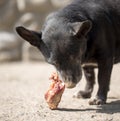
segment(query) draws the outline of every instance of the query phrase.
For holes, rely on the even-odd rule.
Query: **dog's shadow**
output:
[[[120,113],[120,100],[116,100],[118,101],[113,101],[104,105],[100,105],[95,108],[92,108],[90,105],[91,108],[80,109],[72,108],[58,108],[57,110],[61,111],[70,112],[77,112],[81,111],[79,112],[88,111],[96,111],[96,113],[104,113],[111,114],[116,113]]]
[[[116,113],[120,113],[120,100],[115,100],[117,101],[113,101],[104,105],[99,106],[100,108],[100,109],[96,111],[99,113],[106,113],[111,114]]]
[[[96,109],[89,108],[85,109],[81,109],[69,108],[58,108],[57,110],[61,111],[72,112],[77,112],[82,111],[80,112],[85,111],[89,111],[90,110],[91,111]]]

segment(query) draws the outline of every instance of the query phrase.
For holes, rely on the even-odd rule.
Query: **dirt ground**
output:
[[[114,68],[111,80],[111,89],[108,96],[107,104],[102,106],[91,106],[87,103],[89,99],[76,99],[72,97],[75,92],[80,89],[83,89],[85,84],[85,79],[83,78],[79,84],[73,89],[66,89],[62,97],[62,99],[57,110],[50,110],[47,105],[44,98],[44,94],[48,88],[50,82],[48,79],[50,75],[55,69],[51,66],[45,63],[27,63],[22,63],[0,64],[0,121],[120,121],[120,64],[114,66]],[[95,89],[93,95],[94,97],[95,95],[97,86],[97,82],[96,81]],[[97,74],[97,69],[96,72]]]

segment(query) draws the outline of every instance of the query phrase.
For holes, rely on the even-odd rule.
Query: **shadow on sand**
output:
[[[120,100],[116,100],[118,101],[113,101],[104,105],[100,105],[95,108],[94,107],[92,108],[79,109],[71,108],[58,108],[57,110],[61,111],[70,112],[86,111],[96,111],[96,113],[104,113],[111,114],[116,113],[120,113]]]

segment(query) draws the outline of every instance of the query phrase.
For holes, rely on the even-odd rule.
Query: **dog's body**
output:
[[[110,78],[112,70],[113,64],[120,62],[120,36],[119,38],[120,32],[120,0],[113,1],[115,0],[75,0],[74,2],[62,9],[54,13],[50,14],[47,18],[42,30],[40,33],[28,30],[22,27],[17,27],[17,31],[20,35],[22,37],[38,48],[43,54],[47,61],[48,62],[56,67],[65,82],[67,87],[74,87],[78,83],[81,78],[82,73],[81,72],[81,68],[83,67],[87,82],[86,86],[85,91],[81,91],[77,93],[76,97],[82,97],[86,98],[90,97],[93,90],[95,80],[94,69],[97,65],[98,69],[98,81],[99,87],[96,98],[89,103],[94,104],[101,104],[106,102],[107,97],[107,93],[109,89]]]

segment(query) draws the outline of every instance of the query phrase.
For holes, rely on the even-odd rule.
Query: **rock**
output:
[[[0,61],[2,62],[16,60],[20,60],[21,58],[21,43],[22,45],[21,41],[19,41],[17,37],[13,34],[8,32],[0,32]]]

